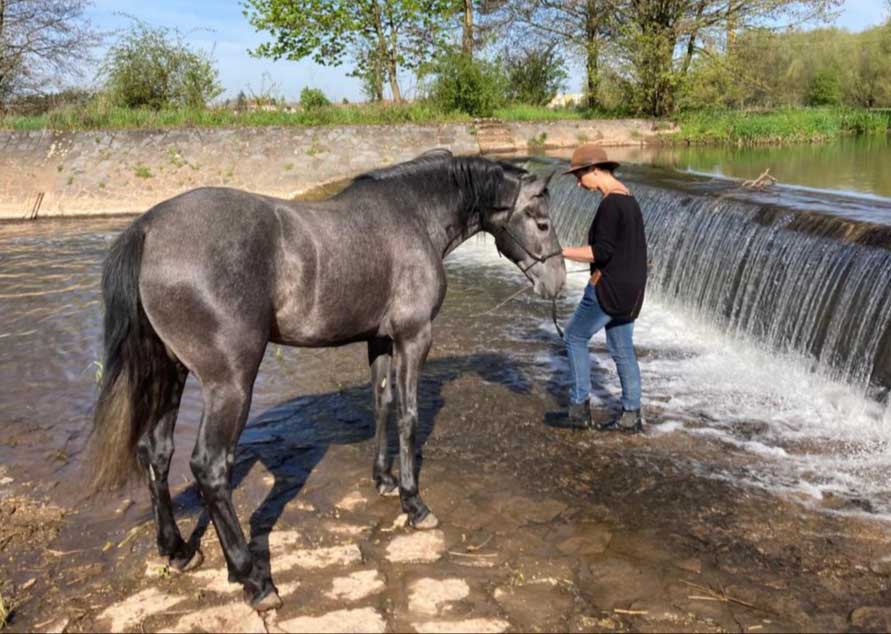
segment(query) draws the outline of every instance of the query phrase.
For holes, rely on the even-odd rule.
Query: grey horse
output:
[[[419,375],[431,345],[431,326],[447,292],[443,258],[469,237],[483,230],[494,236],[498,250],[519,266],[540,296],[554,299],[565,282],[565,268],[548,210],[548,182],[512,164],[436,151],[398,165],[363,174],[341,193],[324,202],[294,202],[226,188],[199,188],[158,204],[128,226],[112,245],[103,272],[105,366],[91,440],[94,490],[99,491],[122,486],[132,475],[147,476],[155,516],[159,551],[176,571],[189,570],[201,564],[201,551],[183,540],[174,517],[167,481],[179,402],[189,371],[199,380],[205,406],[190,464],[225,555],[230,579],[243,584],[246,600],[260,612],[281,605],[269,568],[257,564],[249,549],[232,504],[230,479],[236,446],[248,415],[254,382],[268,342],[301,347],[328,347],[366,341],[370,365],[377,447],[372,476],[380,495],[398,495],[413,528],[434,528],[438,522],[419,496],[415,459]],[[397,483],[387,451],[387,424],[393,400],[397,406],[400,469]]]

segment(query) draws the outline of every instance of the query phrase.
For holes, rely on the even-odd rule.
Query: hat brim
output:
[[[603,161],[601,162],[591,163],[572,167],[561,174],[566,175],[571,174],[583,169],[588,169],[594,167],[603,167],[610,170],[614,170],[620,168],[620,163],[613,161]]]

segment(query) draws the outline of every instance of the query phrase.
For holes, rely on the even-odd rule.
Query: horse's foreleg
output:
[[[203,559],[200,553],[188,545],[183,539],[175,520],[168,482],[170,463],[174,450],[174,431],[180,401],[187,374],[181,367],[174,370],[177,374],[171,396],[160,419],[152,425],[139,441],[137,447],[137,453],[142,467],[146,470],[152,502],[157,532],[157,541],[159,553],[168,558],[171,569],[182,572],[198,567]]]
[[[391,339],[373,339],[368,344],[369,361],[371,368],[371,381],[374,415],[376,427],[376,440],[377,450],[373,467],[373,479],[378,492],[382,496],[398,495],[398,485],[392,474],[392,461],[389,451],[389,436],[388,431],[391,405],[393,400],[391,366],[393,343]]]
[[[205,504],[218,536],[226,559],[230,580],[243,583],[245,598],[251,606],[260,611],[280,607],[281,603],[269,571],[265,567],[256,565],[245,539],[232,502],[230,482],[235,448],[248,414],[253,380],[204,384],[204,401],[205,409],[191,461],[192,470],[201,488]]]
[[[400,451],[400,484],[399,489],[402,507],[407,514],[411,525],[421,529],[433,528],[438,525],[438,520],[429,510],[419,495],[418,474],[415,467],[416,453],[416,435],[418,419],[418,389],[420,372],[430,348],[432,337],[432,324],[428,323],[412,336],[396,338],[396,384],[398,404],[398,424]]]

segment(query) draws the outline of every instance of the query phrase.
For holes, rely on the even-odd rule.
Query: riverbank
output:
[[[746,112],[723,110],[683,113],[677,117],[678,131],[669,137],[671,144],[710,145],[772,145],[822,142],[844,136],[869,135],[886,135],[891,127],[891,111],[873,111],[862,109],[813,108],[798,109],[789,108],[763,112]]]
[[[641,147],[674,130],[643,119],[619,119],[508,123],[497,122],[299,127],[175,128],[166,130],[64,131],[0,131],[0,219],[29,219],[37,217],[137,213],[184,191],[200,186],[226,186],[287,198],[324,183],[343,179],[382,166],[407,160],[433,148],[445,148],[459,155],[499,152],[538,152],[546,149],[567,148],[591,140],[610,147]]]
[[[172,480],[179,519],[185,535],[203,536],[204,565],[193,573],[174,576],[156,556],[148,497],[142,490],[73,508],[56,507],[52,491],[42,504],[10,497],[0,500],[3,509],[17,508],[18,521],[1,529],[2,592],[13,608],[9,631],[235,631],[258,632],[351,631],[697,631],[706,632],[885,631],[891,625],[887,525],[864,517],[826,513],[785,498],[709,476],[710,465],[740,459],[736,448],[714,439],[664,431],[670,424],[656,411],[646,436],[577,434],[541,424],[556,404],[544,387],[515,382],[529,369],[503,353],[471,355],[456,323],[446,324],[424,374],[422,491],[443,523],[439,531],[413,532],[403,526],[397,500],[375,496],[369,477],[373,446],[364,350],[359,346],[327,351],[303,364],[297,394],[248,430],[236,456],[235,506],[256,551],[269,557],[284,607],[261,618],[242,603],[239,586],[228,583],[218,541],[201,514],[200,496],[179,474]],[[5,489],[53,490],[49,482],[28,483],[29,474],[14,474],[21,479]]]

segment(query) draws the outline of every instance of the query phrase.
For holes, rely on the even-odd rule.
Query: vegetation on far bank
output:
[[[869,134],[887,134],[891,126],[891,110],[882,111],[847,108],[785,108],[773,111],[751,112],[732,110],[695,111],[680,114],[677,118],[679,131],[670,137],[673,142],[695,144],[736,144],[743,145],[804,142],[820,142],[844,135]]]
[[[431,102],[350,104],[330,104],[309,108],[235,110],[231,108],[174,107],[157,110],[146,108],[126,108],[96,101],[54,109],[45,114],[26,116],[0,115],[0,129],[29,131],[46,129],[66,131],[139,129],[165,129],[191,127],[218,128],[293,126],[384,125],[446,123],[473,123],[473,117],[460,111],[445,112]],[[663,137],[665,143],[751,145],[825,141],[844,135],[885,134],[891,131],[891,110],[822,107],[818,108],[786,108],[768,111],[710,110],[682,112],[671,120],[678,124],[678,131]],[[544,121],[605,119],[623,116],[621,112],[593,111],[581,108],[551,108],[521,104],[510,104],[494,110],[493,116],[503,121]]]
[[[784,0],[766,4],[748,0],[733,5],[733,17],[719,0],[702,1],[691,16],[681,2],[674,17],[692,20],[679,48],[679,34],[639,7],[628,7],[630,23],[622,26],[603,16],[593,22],[605,31],[579,31],[578,16],[558,1],[546,12],[536,0],[508,0],[496,11],[506,23],[485,12],[473,19],[474,2],[465,0],[460,47],[451,35],[456,4],[448,0],[423,5],[413,0],[384,3],[402,25],[382,41],[363,26],[370,17],[356,7],[332,12],[329,22],[318,18],[335,5],[313,2],[296,5],[290,0],[246,1],[249,23],[272,38],[251,53],[263,57],[313,58],[319,64],[338,65],[341,56],[356,56],[354,74],[361,80],[367,103],[334,102],[317,87],[303,86],[298,103],[286,103],[274,85],[224,101],[217,65],[211,55],[196,48],[177,30],[136,21],[106,50],[91,88],[40,94],[31,83],[10,84],[9,77],[27,78],[30,66],[0,69],[0,129],[41,130],[162,129],[190,127],[320,126],[463,122],[490,116],[509,122],[641,117],[678,122],[680,131],[663,137],[666,142],[706,144],[748,144],[822,141],[845,134],[875,134],[888,132],[891,108],[891,22],[857,33],[830,28],[782,31],[759,28],[757,17],[768,11],[789,9],[795,2]],[[566,90],[576,37],[588,62],[583,94],[555,97]],[[48,33],[83,13],[81,0],[59,0],[59,7],[43,7]],[[414,100],[407,100],[399,89],[399,68],[413,70],[417,83]],[[556,17],[566,20],[562,34],[541,32],[537,27]],[[805,0],[803,5],[821,15],[826,0]],[[10,44],[0,42],[0,62],[6,59]],[[271,10],[275,5],[292,9],[285,17]],[[712,8],[719,8],[720,19],[704,18]],[[39,0],[21,0],[22,6],[41,7]],[[42,53],[34,50],[28,59],[39,60]],[[306,36],[293,41],[294,31]]]

